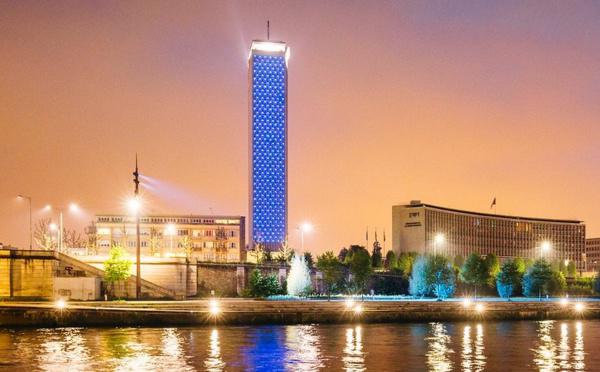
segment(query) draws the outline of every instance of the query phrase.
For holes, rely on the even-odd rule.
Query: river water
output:
[[[51,371],[128,370],[138,371],[153,370],[185,371],[190,370],[227,371],[314,371],[318,370],[339,371],[540,371],[600,370],[600,320],[584,321],[538,321],[395,324],[335,325],[313,325],[185,328],[84,328],[0,330],[0,369],[14,371],[47,370]]]

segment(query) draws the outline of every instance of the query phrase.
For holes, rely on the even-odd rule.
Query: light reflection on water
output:
[[[559,335],[556,334],[556,326],[560,322],[550,320],[538,322],[538,346],[533,350],[535,355],[534,362],[542,372],[559,370],[564,371],[574,370],[575,371],[585,370],[585,357],[583,335],[583,327],[581,321],[573,322],[561,322],[559,326]],[[568,336],[573,327],[575,331],[574,345],[572,347]]]
[[[353,372],[365,370],[365,363],[362,338],[362,326],[356,326],[351,328],[347,328],[345,333],[346,339],[345,347],[343,353],[344,370]]]
[[[0,330],[0,370],[88,371],[93,370],[139,371],[154,370],[188,371],[195,370],[222,371],[299,371],[342,370],[348,371],[381,370],[477,371],[496,370],[569,371],[600,370],[600,355],[594,349],[600,342],[600,321],[554,321],[526,322],[400,324],[264,326],[259,327],[165,328],[125,328],[105,329],[83,328]]]

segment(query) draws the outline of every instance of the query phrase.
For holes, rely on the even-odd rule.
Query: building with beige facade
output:
[[[205,262],[242,262],[246,260],[245,234],[245,218],[241,216],[211,216],[189,215],[149,215],[140,217],[140,239],[141,255],[147,257],[163,257],[167,258],[184,257]],[[90,254],[102,256],[107,255],[112,245],[118,244],[125,248],[131,255],[135,256],[136,242],[136,228],[135,217],[122,215],[96,215],[94,227],[96,252]]]
[[[481,254],[494,254],[501,259],[507,259],[518,257],[535,259],[541,257],[550,260],[570,260],[575,261],[579,270],[585,269],[586,254],[585,227],[583,222],[575,220],[564,220],[502,215],[474,212],[442,207],[413,201],[409,204],[392,206],[392,244],[394,252],[442,253],[452,257],[459,256],[465,257],[474,252]]]
[[[600,270],[600,238],[590,238],[586,240],[586,256],[587,266],[586,271],[590,271],[597,272]]]

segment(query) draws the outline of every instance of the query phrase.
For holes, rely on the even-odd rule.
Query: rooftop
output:
[[[445,207],[443,207],[425,203],[421,203],[420,201],[411,201],[411,203],[402,206],[410,208],[423,207],[445,211],[449,212],[465,214],[484,217],[493,218],[504,219],[519,220],[537,222],[562,223],[577,224],[582,224],[584,221],[577,220],[563,219],[559,219],[539,218],[535,217],[515,216],[498,214],[488,213],[469,211]]]

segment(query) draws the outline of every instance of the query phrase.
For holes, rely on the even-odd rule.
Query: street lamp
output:
[[[445,242],[445,238],[444,234],[440,233],[437,233],[434,237],[434,255],[437,255],[437,247]]]
[[[44,208],[45,211],[50,211],[56,209],[59,213],[59,223],[57,235],[58,241],[58,251],[62,253],[64,246],[64,238],[63,233],[64,229],[63,218],[63,214],[64,210],[68,208],[69,212],[74,213],[78,213],[80,210],[79,206],[75,203],[69,203],[67,208],[62,207],[54,208],[48,203]]]
[[[541,243],[540,250],[540,259],[543,259],[544,252],[546,252],[550,251],[551,247],[551,243],[550,242],[546,240]]]
[[[165,230],[164,234],[170,236],[170,252],[168,253],[172,254],[173,252],[173,237],[176,233],[176,227],[174,224],[170,223],[171,224],[167,224]]]
[[[313,225],[308,222],[303,222],[298,228],[299,232],[300,230],[301,240],[301,251],[304,252],[304,233],[309,233],[313,231]]]
[[[16,197],[19,199],[27,199],[29,203],[29,249],[32,250],[32,199],[30,196],[26,196],[21,194]]]

